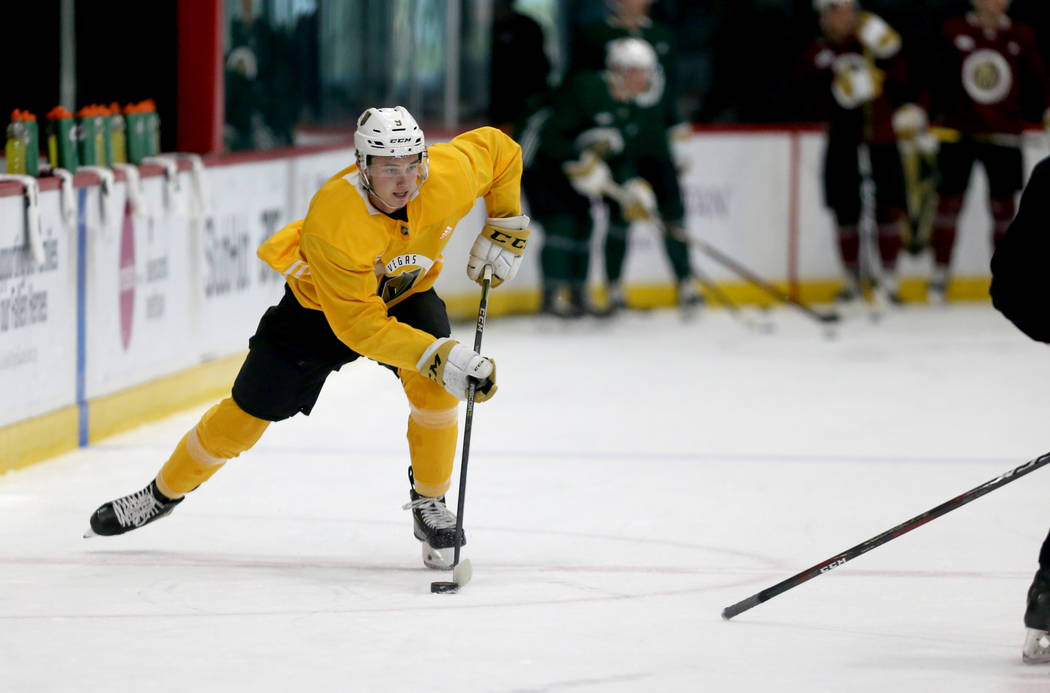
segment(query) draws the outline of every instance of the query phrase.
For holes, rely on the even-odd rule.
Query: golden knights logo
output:
[[[417,253],[409,253],[396,256],[386,261],[379,257],[377,263],[377,273],[381,275],[379,281],[378,294],[384,302],[388,303],[406,294],[427,272],[434,263],[432,259]]]

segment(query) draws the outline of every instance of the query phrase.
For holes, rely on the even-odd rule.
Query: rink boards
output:
[[[282,280],[254,256],[259,243],[289,221],[304,216],[311,195],[326,179],[354,160],[351,148],[330,147],[216,158],[208,162],[201,181],[184,160],[173,176],[158,167],[144,167],[136,196],[123,176],[104,190],[95,174],[78,174],[72,188],[60,189],[53,180],[42,183],[39,199],[39,235],[30,239],[22,184],[0,183],[0,374],[6,395],[0,400],[0,471],[17,468],[227,393],[260,314],[282,294]],[[828,300],[836,288],[839,269],[831,218],[822,205],[820,178],[823,135],[817,130],[700,131],[685,145],[689,165],[682,178],[690,234],[704,239],[763,277],[810,300]],[[955,298],[982,298],[986,293],[990,244],[984,174],[977,169],[963,213],[953,265]],[[672,300],[671,274],[657,228],[641,223],[633,229],[625,272],[629,296],[637,304],[658,305]],[[436,285],[455,317],[468,319],[477,307],[477,289],[461,269],[485,214],[480,202],[453,235],[446,249],[446,270]],[[539,226],[516,281],[493,294],[490,315],[533,311],[539,302]],[[762,301],[766,297],[720,266],[698,254],[693,260],[738,301]],[[928,271],[928,257],[903,260],[904,293],[916,293]],[[1049,151],[1041,133],[1025,136],[1027,170]],[[596,207],[595,248],[603,233],[603,211]],[[601,271],[600,259],[592,265],[592,282],[597,288]]]

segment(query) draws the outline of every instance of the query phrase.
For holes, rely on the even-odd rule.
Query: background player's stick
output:
[[[732,317],[749,329],[754,329],[760,332],[767,333],[772,332],[774,328],[772,323],[767,320],[759,321],[752,320],[749,316],[745,315],[737,304],[711,279],[694,265],[692,271],[702,286],[721,304],[725,307]]]
[[[823,324],[838,322],[841,316],[836,312],[825,313],[818,311],[788,294],[759,277],[741,264],[704,240],[687,235],[683,240],[726,267],[747,281],[777,300],[795,307],[811,318]]]
[[[761,278],[738,262],[704,240],[691,236],[683,231],[676,232],[662,223],[657,214],[653,213],[652,218],[662,232],[697,249],[777,300],[795,307],[811,318],[823,324],[838,322],[842,318],[837,312],[823,313],[798,300]],[[631,205],[632,197],[623,187],[610,180],[603,187],[603,192],[615,200],[624,208]]]
[[[455,536],[456,543],[452,568],[453,572],[452,581],[432,581],[431,591],[435,593],[455,593],[472,578],[472,569],[469,559],[460,562],[461,543],[463,524],[467,471],[476,387],[476,381],[471,379],[468,387],[463,438],[463,446],[457,505]],[[484,265],[482,273],[482,290],[476,327],[474,346],[474,351],[480,354],[481,343],[486,319],[488,298],[491,285],[492,269],[491,265]]]
[[[722,617],[727,620],[803,583],[813,578],[828,572],[863,554],[966,504],[1043,466],[1050,463],[1050,453],[1046,453],[1015,468],[940,505],[898,525],[856,546],[823,561],[789,578],[728,607],[723,610]]]

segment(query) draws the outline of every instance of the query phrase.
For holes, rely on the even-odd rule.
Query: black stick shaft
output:
[[[685,239],[687,243],[696,247],[702,252],[725,266],[749,282],[779,301],[789,304],[797,308],[820,323],[837,322],[840,316],[836,313],[822,313],[793,297],[761,278],[738,262],[704,240],[690,236]]]
[[[697,279],[706,290],[735,317],[740,317],[740,309],[732,299],[713,281],[704,273],[694,266],[693,272]]]
[[[841,317],[836,313],[824,313],[817,311],[764,280],[753,272],[705,241],[688,235],[683,229],[674,230],[666,225],[660,220],[656,219],[657,226],[665,233],[678,240],[696,248],[779,301],[792,305],[817,321],[823,323],[838,322]],[[610,184],[604,192],[620,203],[622,207],[626,207],[632,196],[620,185]]]
[[[830,571],[863,554],[1001,487],[1049,463],[1050,453],[1046,453],[1019,466],[936,507],[906,521],[864,542],[832,557],[724,609],[721,615],[726,621],[807,581]]]
[[[472,378],[468,387],[464,428],[462,457],[459,484],[455,535],[456,541],[454,556],[453,567],[458,566],[460,559],[461,545],[466,489],[467,467],[468,463],[473,412],[475,403],[476,383]],[[492,268],[487,264],[483,269],[482,292],[479,307],[474,343],[474,352],[480,353],[482,339],[487,313],[487,306],[491,282]]]

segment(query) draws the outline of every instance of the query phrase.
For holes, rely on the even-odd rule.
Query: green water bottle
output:
[[[76,172],[78,165],[77,140],[77,129],[72,114],[61,106],[57,106],[47,114],[48,126],[48,150],[49,160],[52,168],[62,168],[72,173]]]
[[[143,159],[148,156],[145,115],[140,104],[132,104],[125,105],[124,110],[126,129],[127,158],[129,162],[136,165],[140,165]]]
[[[79,123],[78,142],[78,158],[81,165],[104,166],[106,162],[106,127],[104,117],[104,109],[96,105],[88,105],[80,109],[77,114]]]
[[[141,103],[144,113],[144,117],[146,125],[146,147],[149,156],[154,156],[160,154],[161,150],[160,139],[160,119],[154,101],[150,98]]]

